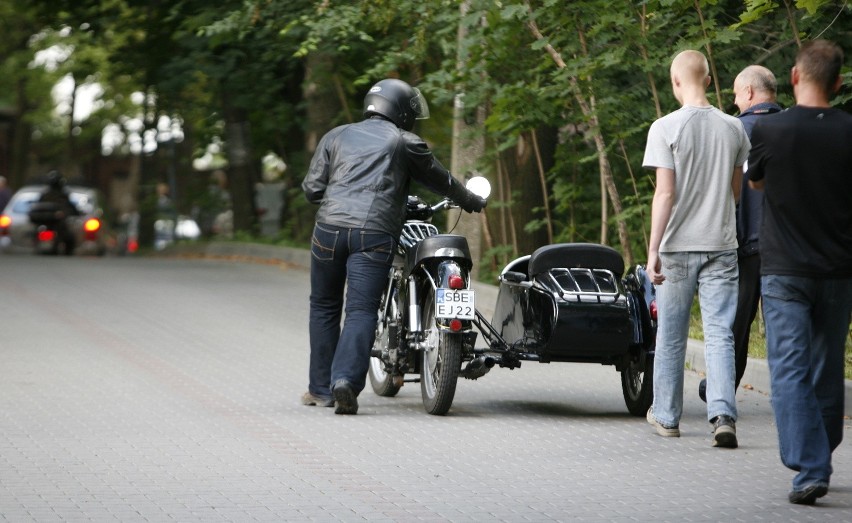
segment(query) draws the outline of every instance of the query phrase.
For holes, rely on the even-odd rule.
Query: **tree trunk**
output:
[[[341,112],[342,99],[334,81],[335,67],[333,56],[322,51],[309,53],[305,61],[304,80],[302,84],[302,99],[304,100],[306,117],[304,139],[307,163],[309,163],[321,137],[335,126]],[[294,237],[310,237],[317,206],[311,205],[293,208],[302,211],[292,216],[292,232]],[[305,173],[293,176],[294,186],[299,188]],[[304,196],[299,197],[304,201]]]
[[[155,189],[157,181],[156,163],[153,156],[140,152],[141,162],[139,192],[137,199],[139,207],[139,220],[138,241],[140,246],[149,247],[154,246],[154,225],[156,217],[156,194]],[[142,136],[146,135],[147,131],[155,129],[156,104],[152,89],[149,85],[145,90],[145,96],[143,108],[143,123],[144,127]]]
[[[17,83],[17,105],[11,130],[12,134],[11,141],[12,145],[10,161],[10,173],[9,186],[17,188],[24,184],[28,175],[30,152],[32,140],[32,126],[24,116],[31,109],[26,91],[26,80],[20,78]]]
[[[335,68],[333,57],[329,54],[318,51],[309,54],[307,58],[303,95],[306,105],[307,126],[306,141],[306,150],[310,153],[314,153],[321,137],[335,126],[341,113],[341,99],[334,80]]]
[[[536,190],[537,184],[533,181],[538,179],[538,169],[535,152],[531,140],[525,139],[526,135],[522,134],[519,138],[517,146],[500,153],[501,163],[510,186],[513,190],[506,195],[512,222],[520,224],[527,224],[533,222],[541,222],[544,218],[537,209],[541,208],[542,202],[541,190]],[[528,254],[539,247],[549,244],[547,227],[539,227],[534,230],[521,232],[518,236],[516,254]],[[553,164],[553,155],[543,152],[543,168],[547,171]],[[547,141],[552,142],[548,136]]]
[[[480,130],[484,128],[485,112],[482,107],[470,108],[465,107],[463,86],[458,86],[454,107],[452,147],[450,169],[454,176],[461,181],[475,170],[477,160],[483,156],[485,148],[485,140]],[[473,278],[478,278],[480,263],[482,259],[482,232],[481,221],[476,217],[458,210],[453,210],[447,214],[448,224],[454,224],[459,220],[455,232],[467,238],[474,263],[472,273]],[[466,69],[468,57],[462,52],[464,47],[462,43],[466,36],[466,30],[460,22],[457,34],[457,69]],[[460,6],[460,18],[464,18],[469,8],[469,1],[463,1]]]
[[[252,149],[249,124],[246,110],[232,106],[228,101],[230,97],[225,95],[224,109],[226,140],[226,152],[228,160],[228,184],[232,201],[233,219],[233,230],[254,233],[257,229],[257,215],[255,210],[254,195],[255,185],[260,180]]]

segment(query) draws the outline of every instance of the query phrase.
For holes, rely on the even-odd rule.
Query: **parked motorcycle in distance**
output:
[[[371,387],[379,396],[395,396],[406,381],[420,381],[424,408],[429,414],[441,415],[446,413],[452,404],[464,354],[472,354],[476,333],[471,330],[475,314],[475,294],[471,286],[470,273],[473,263],[466,238],[460,235],[440,234],[436,226],[429,222],[436,211],[458,206],[447,197],[431,207],[417,196],[409,196],[406,208],[406,218],[380,307],[375,340],[369,371]],[[468,189],[484,199],[490,195],[490,183],[483,177],[473,177],[467,184]],[[419,378],[405,379],[406,374],[419,374]]]

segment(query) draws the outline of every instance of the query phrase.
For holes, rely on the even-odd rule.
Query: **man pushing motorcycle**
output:
[[[319,143],[302,186],[308,201],[318,204],[311,244],[310,343],[309,387],[302,397],[303,405],[335,407],[335,414],[358,414],[357,397],[365,386],[381,297],[394,256],[396,243],[402,226],[410,183],[413,178],[435,193],[449,197],[468,212],[481,212],[486,201],[469,191],[435,158],[425,142],[411,131],[416,120],[429,118],[428,104],[419,90],[398,79],[385,79],[372,86],[364,98],[364,121],[340,126],[327,133]],[[344,325],[340,326],[344,305],[344,289],[346,289]]]

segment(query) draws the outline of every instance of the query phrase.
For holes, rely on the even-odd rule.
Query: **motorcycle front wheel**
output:
[[[425,299],[422,305],[422,323],[424,331],[424,343],[425,347],[422,351],[421,372],[421,392],[424,406],[427,413],[435,415],[443,415],[447,413],[453,401],[461,366],[462,344],[462,337],[460,333],[451,333],[438,328],[435,319],[435,304],[434,291],[425,293]]]

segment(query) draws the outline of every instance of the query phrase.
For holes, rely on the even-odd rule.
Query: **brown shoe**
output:
[[[315,396],[309,392],[305,392],[301,398],[302,404],[308,406],[313,406],[330,407],[334,406],[334,400],[330,398],[322,398]]]
[[[648,423],[654,427],[656,431],[660,436],[667,437],[680,437],[680,433],[678,424],[672,427],[666,426],[656,420],[656,419],[653,415],[650,407],[646,415],[646,419]]]

